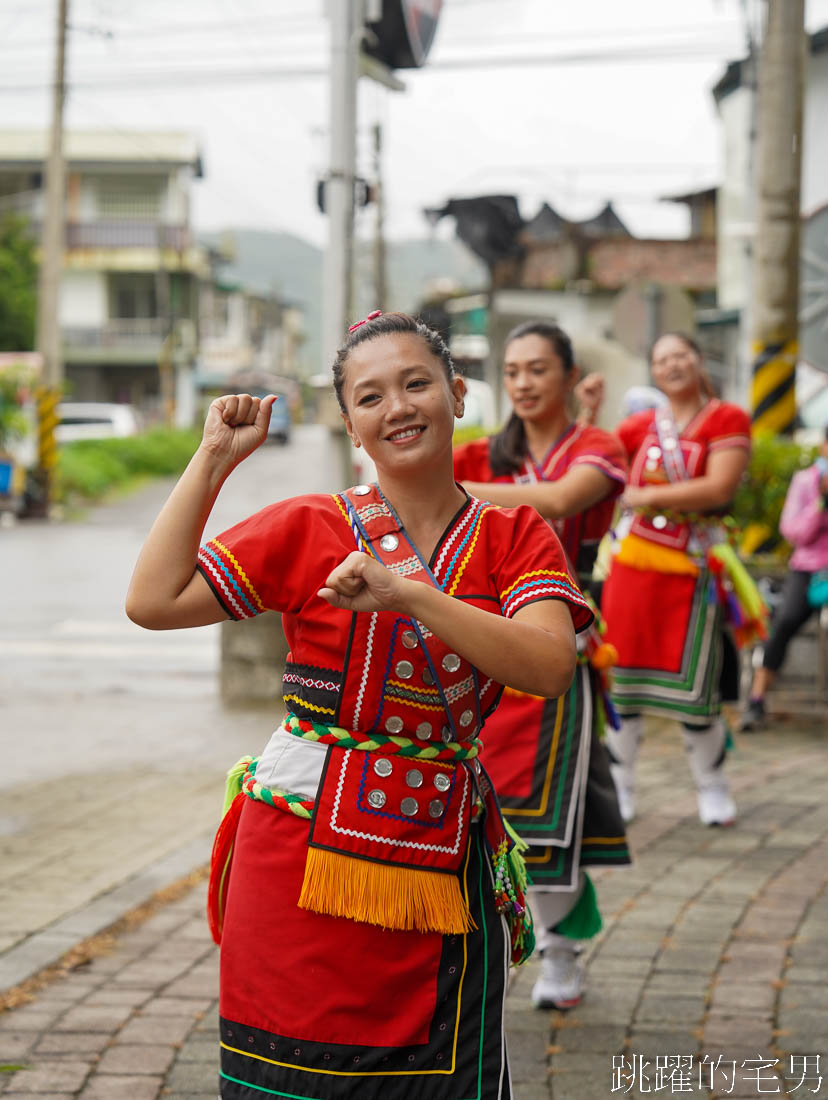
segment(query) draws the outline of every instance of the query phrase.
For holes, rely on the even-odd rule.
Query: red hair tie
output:
[[[371,321],[382,315],[382,311],[376,310],[368,314],[366,318],[355,323],[349,326],[349,333],[353,332],[358,328],[365,324],[367,321]]]

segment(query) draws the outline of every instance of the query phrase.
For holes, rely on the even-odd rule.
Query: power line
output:
[[[149,84],[157,88],[222,83],[243,83],[315,78],[327,75],[328,66],[320,62],[308,62],[295,65],[261,68],[227,69],[139,70],[114,76],[98,75],[74,79],[72,86],[81,89],[104,88],[108,90],[146,88]],[[418,73],[500,68],[602,64],[655,63],[687,61],[721,60],[721,50],[705,49],[651,49],[625,51],[611,50],[587,50],[564,54],[494,55],[483,57],[448,58],[432,62]],[[44,91],[49,84],[38,80],[32,83],[0,83],[0,92],[30,93]]]

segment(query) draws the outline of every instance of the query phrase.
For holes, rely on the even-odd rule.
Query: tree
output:
[[[37,298],[37,263],[35,255],[36,244],[26,219],[12,213],[0,221],[0,351],[31,351],[34,346]]]

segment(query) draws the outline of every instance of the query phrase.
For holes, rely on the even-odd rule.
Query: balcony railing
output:
[[[66,245],[67,249],[150,248],[181,250],[191,247],[193,240],[189,227],[146,222],[113,220],[96,222],[69,222],[66,226]]]
[[[193,233],[188,226],[159,224],[151,222],[106,220],[90,222],[67,222],[65,228],[65,244],[67,249],[101,249],[146,248],[181,251],[191,248],[194,243]],[[30,233],[35,240],[41,240],[42,226],[38,220],[30,220]]]
[[[61,332],[63,342],[66,346],[78,349],[107,348],[117,349],[136,348],[143,348],[149,345],[157,347],[168,332],[169,322],[161,318],[137,318],[135,319],[111,319],[98,326],[62,326]]]

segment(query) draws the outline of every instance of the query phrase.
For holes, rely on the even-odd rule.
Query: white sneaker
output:
[[[620,813],[622,818],[625,823],[629,823],[634,819],[636,811],[635,795],[635,791],[633,786],[624,782],[621,778],[614,776],[616,794]]]
[[[699,818],[702,824],[710,826],[729,826],[734,824],[736,817],[736,806],[726,781],[722,780],[717,783],[708,785],[698,789],[697,794]]]
[[[545,948],[540,961],[541,973],[534,985],[531,994],[532,1003],[536,1008],[564,1010],[575,1007],[580,1001],[583,993],[585,980],[583,963],[578,957],[578,943],[556,935],[554,944]]]

